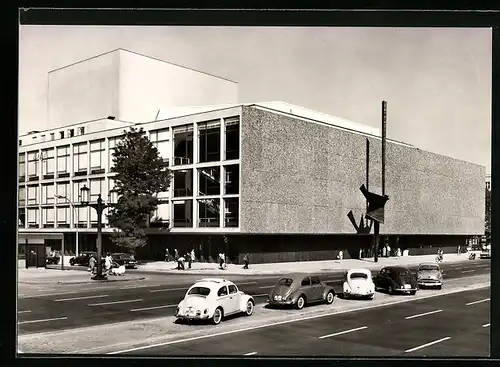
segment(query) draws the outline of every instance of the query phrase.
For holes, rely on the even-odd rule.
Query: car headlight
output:
[[[208,314],[209,309],[207,307],[204,311],[204,314]]]
[[[419,274],[417,277],[417,280],[420,280],[422,277],[423,276]]]

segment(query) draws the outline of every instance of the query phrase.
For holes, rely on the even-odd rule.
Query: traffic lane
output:
[[[95,325],[165,316],[171,315],[175,307],[183,297],[189,285],[174,288],[160,285],[148,286],[130,286],[129,285],[109,290],[97,290],[83,295],[75,294],[55,294],[45,297],[29,298],[19,302],[18,309],[19,329],[21,334]],[[267,294],[277,278],[261,279],[262,283],[255,281],[236,283],[242,291],[254,296],[257,304],[263,303],[267,298]],[[338,275],[331,275],[329,280],[322,279],[332,285],[337,293],[342,292],[342,282]],[[460,277],[465,276],[459,271],[449,271],[448,278]]]
[[[36,332],[49,331],[111,323],[173,315],[174,309],[186,293],[188,286],[176,288],[133,288],[111,291],[110,290],[83,295],[75,294],[52,295],[48,297],[26,298],[18,302],[18,318],[19,332],[23,334]],[[257,304],[263,303],[267,298],[267,292],[263,292],[262,285],[255,282],[240,283],[240,289],[246,293],[253,295]]]
[[[178,287],[183,286],[188,287],[196,281],[207,276],[190,274],[191,275],[151,274],[145,280],[114,283],[69,284],[46,284],[30,285],[22,283],[18,283],[18,298],[23,298],[41,296],[60,293],[62,294],[83,293],[87,292],[91,294],[103,290],[133,288],[137,288],[160,287],[164,285],[170,285],[173,287]],[[474,261],[450,264],[442,264],[441,267],[445,273],[444,278],[449,278],[472,275],[477,271],[478,275],[482,272],[489,271],[490,265],[490,260],[484,261]],[[243,282],[252,281],[256,281],[263,286],[271,286],[280,276],[262,276],[248,275],[234,276],[230,275],[225,278],[233,281],[237,284]],[[332,279],[341,279],[344,272],[340,271],[335,273],[323,274],[320,275],[325,282]],[[411,270],[415,271],[417,267],[410,267]],[[376,270],[371,273],[376,274]]]
[[[145,280],[127,282],[113,283],[79,284],[72,284],[66,285],[52,284],[44,291],[41,285],[30,288],[25,286],[19,285],[19,293],[20,299],[32,297],[81,293],[96,294],[103,290],[111,292],[114,290],[132,289],[137,288],[139,293],[141,289],[164,287],[167,292],[169,288],[176,288],[183,287],[187,288],[197,280],[201,279],[204,276],[169,276],[163,274],[149,277]],[[441,266],[444,273],[444,279],[480,274],[490,271],[490,264],[471,265],[464,263],[469,267],[459,266],[455,264]],[[252,276],[237,277],[235,276],[230,276],[226,278],[233,281],[238,285],[250,282],[257,282],[264,290],[272,288],[279,276],[256,277]],[[322,280],[328,282],[342,279],[343,272],[321,275]],[[158,292],[162,291],[158,288]]]
[[[489,302],[485,301],[489,296],[489,289],[479,289],[377,308],[266,327],[261,329],[244,331],[237,336],[232,334],[172,343],[164,346],[125,353],[132,355],[159,355],[179,356],[184,355],[209,356],[222,355],[241,356],[251,353],[264,356],[295,356],[299,355],[322,356],[401,356],[446,355],[436,344],[409,352],[407,351],[446,337],[451,337],[443,342],[448,342],[446,349],[449,356],[487,356],[489,352],[489,328],[482,326],[489,322]],[[452,345],[461,346],[458,350],[453,350]],[[463,347],[468,339],[468,348]],[[218,333],[215,326],[213,333]]]

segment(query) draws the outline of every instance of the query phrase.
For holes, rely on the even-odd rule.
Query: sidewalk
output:
[[[108,280],[96,281],[91,279],[91,275],[88,271],[74,270],[66,270],[62,271],[59,269],[33,268],[26,268],[19,266],[18,273],[18,283],[31,284],[45,284],[49,283],[64,284],[90,284],[98,282],[119,282],[137,280],[144,280],[146,277],[127,273],[122,276],[108,276]]]
[[[375,263],[373,258],[336,260],[294,262],[251,264],[248,269],[243,269],[243,265],[228,264],[225,270],[219,270],[219,264],[213,263],[192,263],[192,268],[184,270],[176,270],[176,262],[155,262],[139,265],[138,270],[140,271],[170,273],[181,274],[194,274],[217,275],[227,274],[234,275],[277,275],[295,272],[314,273],[323,273],[344,271],[354,268],[365,268],[371,270],[378,270],[383,267],[392,265],[413,266],[428,261],[434,262],[437,255],[424,255],[420,256],[395,257],[387,258],[379,258],[379,262]],[[468,256],[465,252],[464,254],[444,254],[444,263],[460,262],[468,260]]]

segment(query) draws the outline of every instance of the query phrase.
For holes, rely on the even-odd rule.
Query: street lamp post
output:
[[[70,199],[65,196],[61,195],[55,195],[56,198],[64,199],[69,202],[73,209],[74,214],[76,211],[76,221],[75,225],[76,233],[75,254],[75,257],[78,256],[79,242],[79,237],[78,226],[79,222],[78,213],[74,204]]]
[[[84,206],[89,206],[95,209],[97,213],[97,272],[96,276],[95,276],[90,279],[97,280],[103,280],[107,279],[106,275],[102,275],[102,263],[101,259],[102,255],[102,214],[104,210],[114,203],[114,194],[114,190],[110,190],[110,194],[111,202],[106,205],[103,201],[100,193],[96,203],[89,203],[89,191],[91,190],[84,185],[80,190],[81,192],[81,204]]]

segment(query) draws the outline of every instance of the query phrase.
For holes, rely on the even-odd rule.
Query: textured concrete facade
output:
[[[366,136],[249,107],[243,107],[242,117],[241,180],[241,233],[331,234],[356,233],[346,214],[352,210],[358,222],[365,209],[365,200],[358,188],[366,181],[365,174]],[[387,142],[386,179],[386,193],[390,198],[386,206],[386,221],[381,227],[381,234],[410,235],[476,235],[484,233],[484,185],[485,167],[435,154],[397,143]],[[370,138],[370,191],[381,193],[381,139]],[[390,120],[387,127],[390,133]]]

